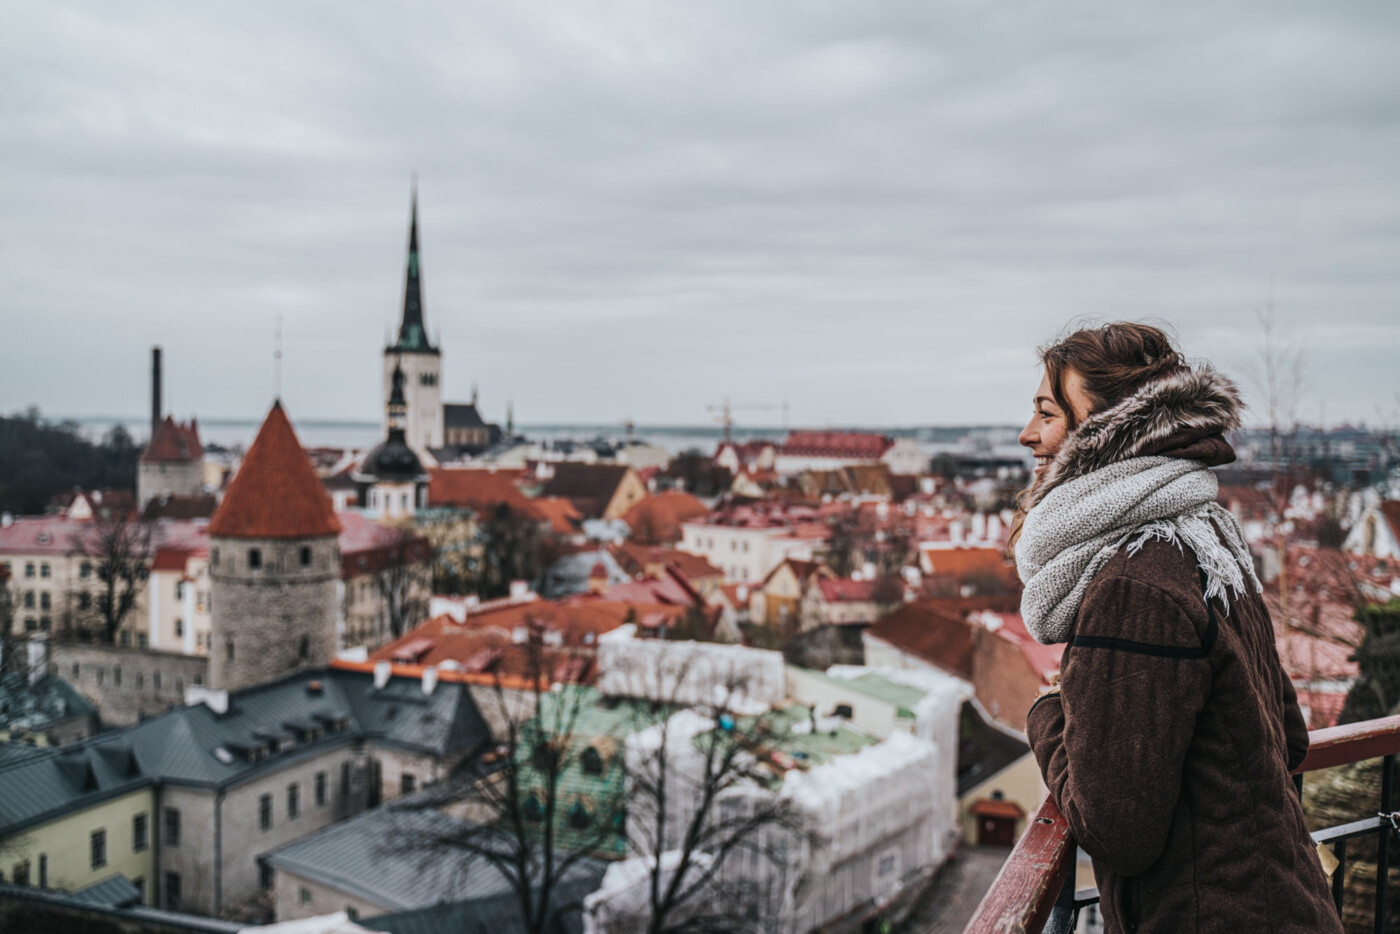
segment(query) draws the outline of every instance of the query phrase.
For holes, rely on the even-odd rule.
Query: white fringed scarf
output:
[[[1200,461],[1142,455],[1117,462],[1057,484],[1026,515],[1015,550],[1017,568],[1024,585],[1020,611],[1031,634],[1043,644],[1065,642],[1070,638],[1083,596],[1092,578],[1125,544],[1132,555],[1151,539],[1160,539],[1191,548],[1206,579],[1205,597],[1220,600],[1228,607],[1229,594],[1242,595],[1247,581],[1256,591],[1263,590],[1254,572],[1252,558],[1235,517],[1217,503],[1218,480]]]

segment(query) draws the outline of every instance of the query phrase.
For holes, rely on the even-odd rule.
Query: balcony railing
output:
[[[966,929],[965,934],[1064,934],[1074,931],[1080,909],[1099,900],[1096,888],[1075,891],[1076,845],[1057,806],[1048,796],[1020,839]],[[1308,755],[1294,776],[1301,794],[1303,773],[1383,757],[1382,782],[1377,816],[1312,833],[1315,842],[1332,844],[1339,863],[1332,876],[1332,895],[1340,912],[1348,840],[1368,834],[1379,834],[1383,844],[1400,815],[1392,810],[1392,774],[1395,757],[1400,751],[1400,715],[1313,731]],[[1379,845],[1375,898],[1375,931],[1384,934],[1389,846]]]

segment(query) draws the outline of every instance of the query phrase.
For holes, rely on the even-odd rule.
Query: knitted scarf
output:
[[[1199,461],[1147,456],[1124,460],[1060,484],[1027,514],[1015,550],[1017,567],[1024,585],[1020,610],[1030,633],[1040,642],[1049,644],[1068,641],[1088,584],[1109,559],[1126,545],[1132,555],[1151,539],[1161,539],[1190,548],[1206,578],[1206,598],[1219,598],[1228,609],[1229,592],[1244,594],[1246,577],[1259,590],[1251,556],[1234,516],[1216,503],[1217,478]]]
[[[1135,554],[1148,540],[1161,539],[1192,550],[1206,580],[1205,597],[1220,600],[1228,613],[1229,594],[1243,595],[1247,583],[1261,591],[1241,529],[1232,515],[1216,503],[1218,480],[1201,461],[1149,455],[1153,447],[1183,430],[1222,433],[1239,425],[1240,400],[1232,382],[1205,365],[1151,382],[1118,404],[1085,420],[1066,440],[1054,460],[1026,496],[1027,511],[1014,552],[1024,589],[1020,608],[1028,629],[1037,640],[1047,644],[1068,641],[1087,587],[1099,570],[1123,547]]]

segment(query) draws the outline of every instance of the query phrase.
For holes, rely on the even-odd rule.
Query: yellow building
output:
[[[70,748],[59,750],[11,750],[0,762],[0,773],[9,792],[0,803],[0,870],[8,883],[76,892],[120,874],[137,887],[145,904],[151,904],[155,869],[155,782],[140,772],[130,751],[119,747]]]

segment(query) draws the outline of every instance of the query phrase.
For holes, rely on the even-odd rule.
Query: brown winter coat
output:
[[[1289,774],[1307,752],[1308,736],[1293,687],[1280,665],[1269,613],[1257,593],[1231,597],[1228,614],[1218,600],[1207,606],[1195,557],[1171,543],[1153,540],[1133,555],[1120,550],[1090,582],[1063,658],[1060,692],[1039,699],[1027,716],[1027,734],[1051,795],[1065,816],[1075,840],[1093,859],[1106,932],[1156,932],[1307,934],[1342,931]],[[1156,454],[1192,458],[1214,466],[1235,459],[1217,425],[1178,426],[1128,445],[1125,456]],[[1069,465],[1056,480],[1084,472]]]

